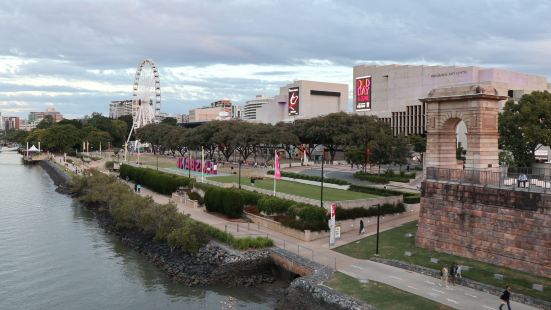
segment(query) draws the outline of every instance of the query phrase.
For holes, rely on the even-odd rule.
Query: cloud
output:
[[[240,0],[125,1],[119,0],[71,1],[67,0],[35,1],[7,1],[0,8],[0,97],[4,102],[25,101],[31,109],[41,109],[47,104],[53,104],[62,112],[75,115],[89,114],[94,111],[106,113],[109,101],[130,98],[136,65],[142,58],[153,58],[160,69],[163,111],[181,113],[219,98],[228,97],[241,103],[259,93],[270,95],[277,93],[279,87],[294,80],[307,79],[345,83],[352,82],[352,65],[365,62],[384,64],[393,63],[491,66],[549,76],[551,71],[551,4],[546,1],[496,0],[469,0],[456,2],[391,0],[384,1],[320,0],[311,1],[267,0],[250,1]]]

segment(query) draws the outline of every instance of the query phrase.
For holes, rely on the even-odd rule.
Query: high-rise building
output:
[[[256,120],[257,118],[257,111],[262,105],[267,104],[268,104],[270,100],[273,100],[273,97],[269,97],[262,95],[256,95],[255,99],[247,101],[244,106],[242,110],[242,117],[240,117],[244,120]]]
[[[5,130],[19,130],[20,128],[20,118],[18,117],[5,117],[5,124],[4,126]]]
[[[481,85],[490,84],[495,87],[499,95],[507,96],[511,99],[518,100],[522,95],[538,90],[542,91],[550,88],[546,77],[494,68],[447,66],[399,65],[395,64],[381,66],[377,65],[359,65],[354,67],[353,72],[354,93],[353,98],[353,111],[362,115],[374,115],[391,125],[394,135],[403,134],[422,134],[426,132],[426,106],[418,100],[427,97],[430,91],[439,87],[443,87],[477,83]],[[458,135],[463,135],[466,129],[463,125],[458,126]]]
[[[115,100],[117,101],[112,101],[109,106],[109,117],[113,119],[116,119],[122,116],[128,115],[132,115],[132,100]]]
[[[268,102],[259,106],[256,110],[256,122],[270,123],[274,124],[280,122],[291,122],[302,119],[307,119],[332,113],[343,112],[347,112],[348,108],[348,85],[346,84],[299,80],[280,88],[280,93]]]
[[[50,107],[44,112],[30,112],[28,118],[28,122],[30,123],[34,122],[38,123],[43,120],[46,116],[48,116],[52,117],[53,121],[56,122],[63,120],[63,116],[60,112],[56,111],[54,107]]]

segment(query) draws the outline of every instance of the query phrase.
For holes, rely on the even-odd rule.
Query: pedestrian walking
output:
[[[135,183],[134,186],[134,192],[137,193],[138,191],[138,183]]]
[[[455,285],[456,276],[457,268],[457,264],[455,263],[453,263],[449,270],[449,282],[453,285]]]
[[[359,227],[359,233],[360,235],[364,233],[365,232],[364,229],[364,224],[363,220],[360,220]]]
[[[137,184],[137,192],[140,193],[141,191],[141,185],[139,184]]]
[[[505,290],[500,297],[501,303],[500,307],[499,305],[499,310],[503,310],[502,306],[507,305],[507,310],[511,310],[510,303],[510,297],[511,287],[509,286],[507,286]]]
[[[456,279],[461,279],[462,277],[462,273],[461,275],[462,269],[462,265],[458,264],[457,266],[456,275]]]
[[[444,287],[448,288],[448,270],[444,265],[441,270],[441,286],[446,286]]]

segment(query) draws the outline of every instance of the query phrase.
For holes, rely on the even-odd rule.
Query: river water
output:
[[[272,286],[261,288],[189,288],[169,279],[163,272],[136,252],[120,243],[116,238],[106,233],[99,227],[92,214],[77,204],[69,197],[55,192],[55,186],[44,170],[38,166],[23,166],[19,154],[4,151],[0,153],[0,310],[15,309],[166,309],[272,309],[276,301],[278,289]]]

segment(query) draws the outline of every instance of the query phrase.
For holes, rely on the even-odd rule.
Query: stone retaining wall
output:
[[[273,220],[269,219],[249,213],[245,212],[246,215],[255,223],[261,227],[276,231],[291,237],[307,242],[323,238],[327,238],[329,236],[329,232],[325,231],[312,231],[308,230],[302,231],[284,226],[280,223]]]
[[[524,191],[516,191],[472,185],[450,184],[432,181],[423,181],[419,227],[416,237],[416,246],[474,259],[551,278],[551,195]]]
[[[372,257],[370,260],[415,272],[440,279],[440,271],[438,270],[395,260]],[[503,293],[504,288],[500,288],[464,278],[457,279],[457,284],[494,295],[499,296]],[[512,292],[511,296],[511,300],[539,308],[544,309],[551,309],[551,302],[546,301],[536,298]]]
[[[57,191],[63,193],[68,193],[69,189],[69,185],[72,178],[60,167],[54,163],[48,160],[43,160],[38,163],[48,174],[53,181],[56,186],[58,186]]]

